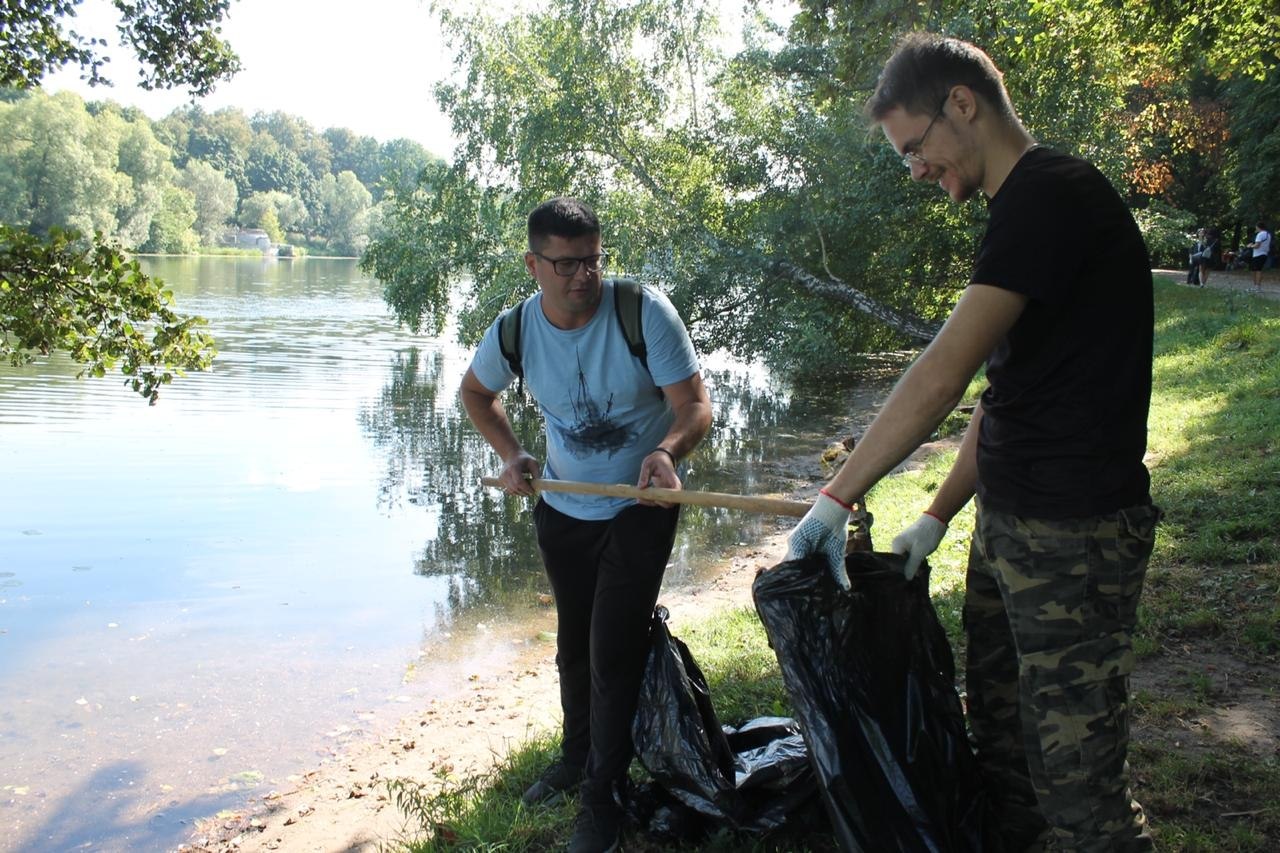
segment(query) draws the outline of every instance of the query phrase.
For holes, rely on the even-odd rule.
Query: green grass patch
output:
[[[259,258],[263,255],[263,251],[258,248],[218,246],[201,246],[195,254],[206,256],[254,257]]]
[[[791,716],[792,712],[776,659],[759,618],[751,607],[728,611],[706,621],[688,624],[669,624],[672,633],[686,643],[707,679],[716,712],[722,723],[736,726],[760,716]]]
[[[1280,366],[1280,305],[1264,300],[1184,288],[1157,279],[1157,321],[1152,408],[1149,423],[1149,451],[1155,499],[1166,511],[1153,559],[1158,565],[1266,563],[1280,559]]]
[[[1157,849],[1199,853],[1218,853],[1222,851],[1273,851],[1280,836],[1280,766],[1274,758],[1263,759],[1238,744],[1218,743],[1210,750],[1193,750],[1178,742],[1134,743],[1129,757],[1142,802],[1157,833]]]

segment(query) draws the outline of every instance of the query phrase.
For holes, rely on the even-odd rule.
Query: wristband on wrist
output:
[[[936,520],[945,526],[949,523],[935,513],[928,510],[924,510],[922,514],[926,515]]]
[[[672,451],[662,446],[658,446],[651,452],[661,452],[666,454],[670,459],[673,467],[678,467],[679,461]]]
[[[831,494],[824,486],[819,493],[829,498],[837,503],[842,507],[852,512],[854,508],[850,504]]]

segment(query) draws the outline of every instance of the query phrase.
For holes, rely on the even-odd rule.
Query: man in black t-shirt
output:
[[[1089,163],[1037,145],[1013,111],[999,71],[982,50],[962,41],[917,32],[905,38],[886,65],[866,109],[916,180],[934,181],[957,203],[983,192],[991,214],[969,285],[937,337],[903,376],[874,422],[789,540],[789,559],[821,552],[841,577],[849,504],[907,457],[951,411],[983,361],[988,383],[951,470],[924,514],[892,542],[909,577],[940,542],[951,517],[976,494],[977,514],[970,552],[964,613],[969,717],[997,828],[1007,850],[1136,851],[1153,849],[1145,818],[1127,786],[1127,696],[1137,604],[1159,514],[1151,502],[1144,456],[1151,381],[1153,322],[1152,284],[1147,250],[1129,211],[1105,177]]]

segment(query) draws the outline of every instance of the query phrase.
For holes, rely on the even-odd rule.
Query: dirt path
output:
[[[1208,280],[1208,287],[1215,290],[1234,291],[1274,300],[1280,299],[1280,270],[1264,270],[1260,290],[1254,290],[1251,272],[1246,270],[1220,271],[1211,271]],[[1172,277],[1189,288],[1193,285],[1185,285],[1186,270],[1156,269],[1152,272]]]

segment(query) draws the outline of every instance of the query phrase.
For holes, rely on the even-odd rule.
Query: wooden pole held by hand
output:
[[[803,517],[811,507],[810,503],[775,498],[748,496],[725,493],[651,487],[642,489],[633,485],[615,484],[606,484],[533,478],[530,482],[536,491],[550,491],[649,500],[701,506],[736,509],[757,513],[796,517]],[[503,488],[500,478],[482,477],[479,482],[484,486]]]

